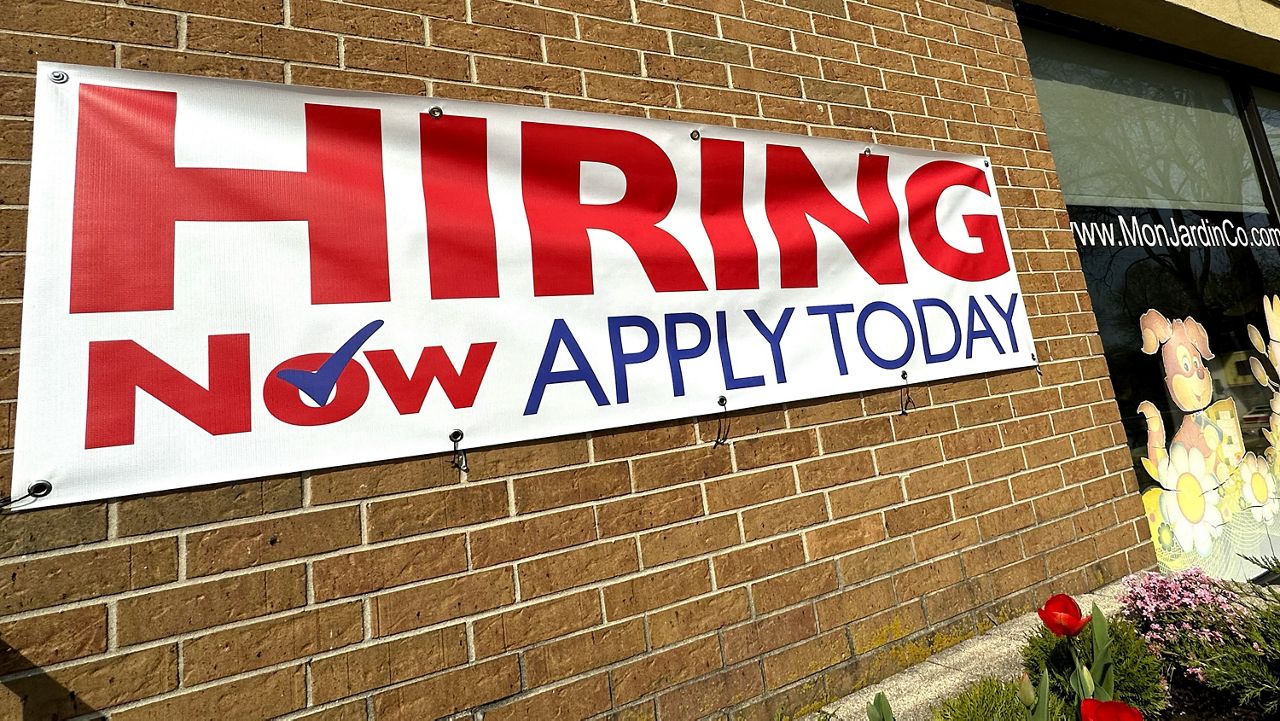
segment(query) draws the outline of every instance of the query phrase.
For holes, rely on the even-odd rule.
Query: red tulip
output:
[[[1058,594],[1049,598],[1043,607],[1038,609],[1038,613],[1047,628],[1052,631],[1055,635],[1073,637],[1079,634],[1090,621],[1092,616],[1083,616],[1080,607],[1072,597],[1062,594]]]
[[[1080,705],[1081,721],[1143,721],[1143,715],[1139,710],[1119,701],[1108,701],[1104,702],[1093,699],[1085,699]]]

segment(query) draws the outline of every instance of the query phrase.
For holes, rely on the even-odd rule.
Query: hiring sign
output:
[[[1033,345],[989,166],[982,158],[597,114],[41,64],[37,98],[13,491],[45,479],[54,490],[34,506],[57,504],[450,450],[455,428],[468,448],[686,417],[732,410],[1032,365]]]

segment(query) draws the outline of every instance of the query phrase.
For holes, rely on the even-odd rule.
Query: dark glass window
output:
[[[1280,399],[1272,386],[1280,358],[1280,304],[1271,315],[1263,309],[1280,290],[1280,233],[1268,211],[1264,184],[1251,144],[1280,150],[1280,94],[1254,90],[1266,138],[1252,138],[1228,76],[1034,27],[1024,27],[1024,40],[1077,246],[1161,564],[1171,569],[1199,566],[1220,577],[1247,578],[1260,571],[1240,556],[1274,555],[1280,535],[1280,445]]]

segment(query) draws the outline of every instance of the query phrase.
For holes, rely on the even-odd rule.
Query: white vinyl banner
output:
[[[39,66],[13,494],[47,480],[53,490],[28,508],[446,451],[457,428],[464,449],[721,412],[792,401],[1030,366],[1034,349],[989,164],[982,158],[620,116],[275,85],[43,63]]]

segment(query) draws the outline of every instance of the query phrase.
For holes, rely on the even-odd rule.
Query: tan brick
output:
[[[767,470],[718,480],[706,484],[706,490],[708,509],[712,513],[744,507],[782,498],[795,493],[795,482],[791,468],[775,468]]]
[[[339,706],[330,708],[296,717],[300,721],[366,721],[367,717],[366,703],[364,699],[358,699]]]
[[[893,580],[889,578],[847,590],[835,595],[819,600],[816,605],[819,627],[824,630],[836,628],[893,607],[897,604],[893,588]]]
[[[672,33],[672,51],[675,55],[694,58],[719,63],[726,63],[738,65],[751,65],[751,50],[746,44],[681,33]]]
[[[327,651],[358,642],[363,638],[362,603],[349,603],[293,614],[288,616],[207,634],[183,642],[183,685],[193,685]]]
[[[9,8],[0,19],[0,29],[141,44],[177,46],[177,15],[105,5],[89,5],[58,0],[30,0]],[[71,62],[64,58],[57,58],[63,62]]]
[[[962,461],[934,467],[911,473],[904,481],[908,497],[914,499],[935,495],[964,487],[970,483],[970,477],[967,464]]]
[[[728,72],[723,64],[681,57],[645,53],[644,58],[645,67],[649,77],[722,86],[728,86]]]
[[[685,422],[675,423],[662,423],[600,432],[593,435],[592,442],[596,460],[608,460],[674,449],[693,444],[696,440],[693,425]],[[606,94],[590,94],[594,97],[632,102],[650,102]],[[599,88],[607,89],[610,76],[587,75],[595,78]]]
[[[715,637],[707,637],[638,659],[611,671],[616,704],[624,704],[661,689],[672,687],[680,683],[706,674],[722,666],[719,642]]]
[[[0,210],[0,251],[22,251],[27,249],[27,210],[22,207],[6,207]],[[0,78],[0,104],[4,103],[4,81]]]
[[[26,164],[14,163],[0,164],[0,205],[21,205],[27,202],[30,177],[30,166]],[[13,229],[23,235],[22,244],[25,248],[25,221]]]
[[[857,654],[866,654],[885,645],[901,639],[925,628],[926,624],[922,603],[917,602],[889,610],[872,617],[858,621],[850,627],[850,636]]]
[[[543,0],[542,5],[548,7],[579,13],[607,17],[622,20],[630,20],[632,16],[632,10],[630,0]]]
[[[9,674],[105,652],[107,648],[107,614],[104,604],[39,615],[20,620],[0,622],[0,674]]]
[[[548,37],[545,41],[547,61],[553,64],[630,75],[638,75],[640,70],[640,53],[634,50]]]
[[[12,562],[0,565],[0,614],[18,613],[65,603],[149,587],[177,579],[177,551],[175,538],[163,538],[144,542]]]
[[[751,592],[757,613],[767,613],[813,599],[821,595],[836,590],[838,583],[835,566],[829,562],[803,568],[751,585]]]
[[[926,438],[916,441],[899,443],[874,450],[878,471],[883,474],[918,468],[943,460],[940,441],[936,438]]]
[[[704,445],[699,447],[634,460],[634,473],[637,490],[645,490],[711,478],[732,472],[732,464],[729,448]]]
[[[194,13],[274,24],[283,22],[283,0],[134,0],[129,4],[154,8]]]
[[[109,43],[90,42],[60,38],[16,34],[0,32],[0,70],[15,72],[33,73],[38,61],[49,61],[98,66],[112,66],[115,62],[114,46]],[[72,7],[71,3],[58,3],[66,7]]]
[[[358,508],[339,508],[234,525],[193,533],[187,536],[187,574],[193,577],[307,556],[358,544],[360,540]]]
[[[186,490],[181,492],[137,497],[120,501],[117,509],[118,533],[123,536],[142,534],[235,519],[272,512],[300,508],[302,503],[302,490],[301,479],[297,477],[283,477]]]
[[[121,50],[121,68],[212,77],[219,77],[272,82],[284,82],[284,62],[268,62],[219,55],[173,51],[159,48],[124,46]]]
[[[518,661],[514,654],[448,672],[377,694],[373,698],[374,715],[381,721],[417,721],[428,718],[434,719],[466,709],[495,701],[517,693],[521,687]]]
[[[318,659],[311,661],[311,679],[316,703],[324,703],[457,666],[467,662],[467,643],[465,627],[460,625],[424,632]],[[364,717],[361,703],[361,721]]]
[[[112,658],[84,663],[4,682],[8,692],[0,696],[0,717],[13,719],[26,718],[62,719],[89,713],[171,691],[177,687],[177,648],[172,644],[119,655]]]
[[[596,511],[601,535],[607,537],[646,530],[695,518],[703,513],[701,493],[697,487],[686,487],[664,492],[630,496],[624,499],[598,506]]]
[[[426,95],[426,82],[420,79],[361,72],[351,72],[327,68],[294,64],[291,71],[291,82],[296,85],[301,85],[411,95]],[[359,497],[375,494],[362,492],[358,489],[343,489],[338,493],[355,493]]]
[[[878,514],[851,519],[809,531],[805,535],[811,558],[825,558],[840,554],[878,542],[886,537],[885,520]]]
[[[603,621],[598,591],[588,590],[571,595],[500,613],[477,620],[473,625],[474,647],[477,658],[488,657],[598,625]]]
[[[510,515],[506,481],[463,486],[371,503],[368,508],[369,537],[371,541],[382,541],[496,520]]]
[[[858,419],[821,427],[819,431],[822,441],[824,452],[829,453],[858,449],[890,442],[893,438],[892,428],[890,418],[872,418]]]
[[[0,160],[28,160],[31,156],[33,127],[32,121],[25,119],[0,119]],[[8,263],[2,272],[15,277],[5,277],[1,286],[7,297],[20,297],[22,286],[21,274],[23,270],[22,258],[8,258]]]
[[[742,525],[747,541],[755,540],[818,524],[828,520],[826,502],[822,494],[812,494],[781,501],[742,512]]]
[[[336,37],[319,33],[262,25],[235,22],[212,18],[193,16],[188,19],[187,27],[188,47],[192,49],[239,54],[262,58],[272,58],[333,65],[338,64],[338,46]]]
[[[473,567],[479,568],[528,557],[588,542],[596,538],[594,517],[591,508],[582,508],[508,522],[498,526],[484,528],[470,532]]]
[[[470,80],[470,66],[466,55],[458,53],[412,45],[351,38],[344,40],[344,59],[347,66],[351,68],[394,73],[449,80]]]
[[[740,440],[733,443],[735,455],[739,468],[747,469],[787,462],[816,455],[816,437],[812,431],[805,430],[786,433],[780,433]]]
[[[504,2],[500,0],[471,0],[471,21],[478,24],[491,25],[538,34],[565,37],[573,37],[575,33],[574,19],[572,15],[530,6]]]
[[[996,510],[978,517],[981,532],[984,539],[997,537],[1032,525],[1036,522],[1031,502],[1024,502]]]
[[[904,500],[901,479],[891,476],[853,484],[830,490],[829,495],[833,518],[838,518],[865,513],[869,511],[880,510],[896,505]]]
[[[582,73],[575,69],[511,60],[483,57],[475,57],[476,79],[478,83],[521,89],[570,95],[582,95]]]
[[[607,614],[610,619],[619,619],[654,609],[711,591],[711,576],[707,562],[699,561],[633,578],[608,586],[604,590],[604,597]]]
[[[644,27],[631,23],[622,23],[582,16],[579,20],[580,37],[584,40],[640,50],[663,52],[668,51],[668,44],[665,32],[658,28]]]
[[[309,480],[312,505],[374,497],[381,495],[434,488],[460,483],[460,472],[452,466],[452,454],[442,454],[418,459],[352,466],[313,473]],[[322,69],[295,66],[294,71],[294,82],[298,82],[298,72],[317,71]]]
[[[35,83],[34,78],[10,76],[2,76],[0,80],[0,107],[6,108],[6,114],[28,116],[34,113]]]
[[[544,692],[525,696],[511,703],[497,707],[485,712],[485,718],[491,721],[512,721],[528,719],[545,719],[549,721],[571,721],[585,718],[610,709],[609,675],[602,673]]]
[[[515,599],[514,573],[509,567],[470,574],[375,596],[372,601],[372,632],[374,636],[385,636],[462,617],[513,603]]]
[[[658,700],[661,718],[679,721],[689,721],[706,716],[717,710],[730,707],[762,693],[764,688],[760,668],[755,664],[746,664],[687,685],[661,696]]]
[[[976,519],[966,519],[957,522],[926,530],[915,535],[912,540],[917,550],[917,561],[923,561],[978,544],[982,538]]]
[[[939,525],[953,519],[950,499],[944,497],[923,501],[913,502],[885,511],[885,523],[889,533],[894,536],[906,535],[919,530]]]
[[[713,559],[718,586],[729,586],[764,577],[804,564],[804,551],[800,536],[788,536],[764,543],[738,549],[717,557]]]
[[[437,47],[530,60],[540,60],[542,55],[542,47],[537,35],[498,28],[440,19],[430,21],[431,45]]]
[[[315,600],[321,602],[338,598],[371,592],[460,572],[467,570],[465,536],[457,534],[355,552],[316,561],[312,567]]]
[[[0,303],[0,348],[13,348],[17,345],[19,336],[22,312],[22,305],[17,303]],[[12,436],[12,422],[10,432]]]
[[[468,452],[469,470],[468,478],[472,480],[495,478],[516,473],[529,473],[588,462],[588,447],[586,439],[581,437],[573,437],[564,439],[548,441],[535,441]]]
[[[641,554],[645,566],[654,566],[727,548],[741,541],[737,520],[731,516],[721,516],[643,535],[641,539]]]
[[[598,544],[519,564],[518,571],[522,598],[531,598],[586,584],[619,576],[639,570],[639,560],[635,540],[627,540]]]
[[[769,688],[778,688],[811,675],[847,660],[852,657],[852,651],[843,631],[836,631],[812,639],[764,659],[763,667],[766,683]]]
[[[40,552],[104,540],[107,533],[107,510],[105,505],[73,505],[5,515],[0,527],[0,558]]]
[[[291,24],[297,27],[360,36],[420,43],[425,41],[426,35],[424,24],[421,17],[405,13],[391,12],[321,0],[291,0]]]
[[[112,719],[118,721],[171,721],[179,718],[185,721],[223,721],[227,719],[270,718],[283,715],[303,708],[307,705],[306,692],[306,675],[304,666],[297,665],[223,684],[218,684],[124,711],[113,712]]]
[[[517,513],[529,513],[621,495],[631,491],[631,480],[627,462],[615,462],[541,474],[518,479],[513,482]]]
[[[811,605],[804,605],[784,612],[761,618],[725,631],[722,635],[725,661],[728,666],[815,636],[817,632],[816,619]]]
[[[301,565],[287,567],[168,589],[120,600],[117,605],[116,635],[120,645],[129,645],[297,608],[306,603],[306,587],[305,568]]]
[[[729,591],[702,598],[652,614],[649,619],[651,645],[656,648],[667,645],[717,629],[747,620],[751,614],[746,588]]]
[[[646,650],[644,623],[640,618],[622,623],[603,627],[584,633],[563,638],[537,646],[525,652],[526,679],[529,686],[539,686],[609,665],[640,654]]]

